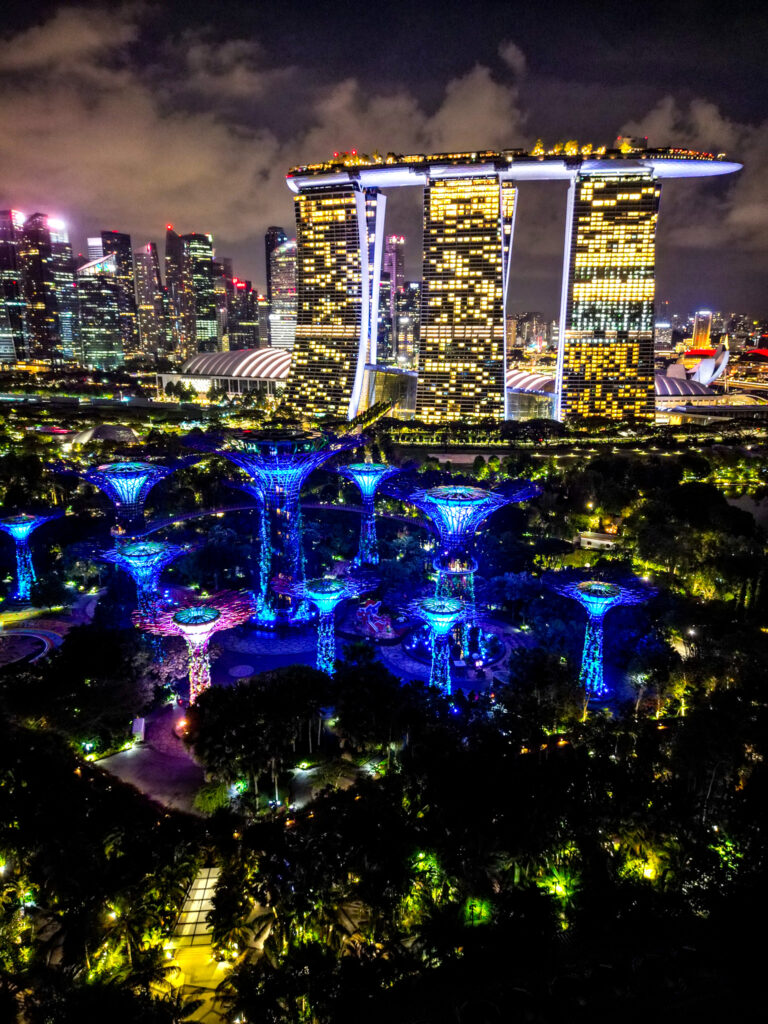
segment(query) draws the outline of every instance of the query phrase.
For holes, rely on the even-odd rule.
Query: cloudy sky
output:
[[[270,223],[292,228],[292,201],[283,179],[288,167],[325,158],[335,149],[429,151],[516,146],[569,139],[609,144],[619,132],[647,135],[651,145],[676,144],[727,152],[746,166],[738,176],[707,183],[675,182],[664,185],[659,236],[659,294],[682,312],[702,305],[768,315],[768,185],[765,178],[768,155],[768,19],[761,4],[618,2],[463,2],[365,4],[346,0],[126,3],[5,2],[0,52],[0,207],[54,213],[68,221],[75,247],[82,250],[87,234],[106,228],[130,231],[135,245],[163,238],[165,224],[213,234],[218,254],[234,257],[236,273],[264,285],[262,232]],[[513,308],[557,312],[565,188],[553,182],[521,188],[511,299]],[[409,235],[409,274],[419,276],[419,198],[412,189],[390,194],[389,227]]]

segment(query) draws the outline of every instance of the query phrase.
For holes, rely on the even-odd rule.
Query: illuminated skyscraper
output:
[[[266,345],[266,339],[262,342],[260,338],[259,311],[260,296],[252,287],[252,282],[233,277],[233,292],[230,300],[228,312],[228,334],[230,351],[256,348],[261,345]]]
[[[692,343],[691,347],[695,349],[710,347],[710,343],[713,320],[713,315],[711,311],[707,310],[700,310],[695,313],[694,319]]]
[[[652,420],[655,412],[653,344],[655,273],[655,234],[661,187],[652,170],[580,173],[574,177],[569,190],[557,374],[558,418],[577,416],[629,420]]]
[[[77,336],[77,299],[75,291],[73,258],[65,225],[60,221],[37,212],[25,221],[18,251],[26,306],[27,354],[30,358],[56,362],[72,358]]]
[[[150,242],[134,252],[135,289],[140,348],[143,353],[156,357],[164,353],[166,332],[163,287],[160,272],[159,258],[156,243]]]
[[[393,332],[393,346],[396,320],[396,300],[398,293],[402,291],[405,282],[404,265],[404,257],[405,237],[401,235],[390,235],[386,237],[383,254],[382,275],[388,275],[389,309],[390,321]]]
[[[296,331],[297,301],[296,274],[296,239],[291,239],[274,248],[270,258],[270,282],[271,290],[269,324],[269,344],[274,347],[289,349],[293,349]]]
[[[271,257],[274,250],[288,240],[288,236],[282,228],[278,226],[270,226],[265,235],[265,261],[267,288],[267,300],[271,305],[272,297],[272,268]]]
[[[218,328],[216,294],[215,290],[213,249],[211,236],[203,234],[187,234],[182,237],[183,247],[183,281],[188,303],[188,311],[192,334],[189,353],[217,351],[218,346]]]
[[[0,214],[0,362],[5,363],[13,362],[25,355],[25,335],[24,331],[26,306],[22,288],[19,253],[25,216],[16,210],[2,210]]]
[[[121,286],[116,255],[110,254],[84,265],[77,270],[77,290],[80,330],[81,361],[84,365],[104,370],[113,370],[124,363],[123,338],[120,311]]]
[[[112,255],[116,256],[117,278],[119,289],[119,314],[123,351],[125,355],[137,352],[139,348],[133,255],[130,235],[122,232],[102,230],[101,235],[103,256]]]
[[[428,422],[464,421],[488,418],[500,420],[505,418],[505,300],[514,217],[516,190],[513,184],[490,175],[486,177],[431,178],[425,190],[423,284],[416,418]]]
[[[286,391],[287,403],[307,417],[355,418],[361,401],[365,364],[375,362],[378,303],[371,300],[378,295],[385,201],[376,189],[361,189],[356,183],[341,186],[317,187],[299,192],[295,197],[297,228],[297,274],[298,304],[295,346]]]
[[[184,245],[181,237],[174,229],[172,224],[167,224],[166,229],[165,254],[165,272],[168,322],[167,327],[170,340],[169,348],[176,358],[184,358],[188,352],[190,328],[188,310],[189,303],[185,286],[183,269],[184,263]]]

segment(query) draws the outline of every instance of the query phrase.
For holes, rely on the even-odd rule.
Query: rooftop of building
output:
[[[202,353],[194,356],[185,362],[181,370],[182,374],[190,376],[248,378],[254,378],[268,380],[283,380],[287,379],[291,358],[290,350],[266,347],[257,349],[245,349],[222,353]]]
[[[291,168],[286,179],[289,187],[297,192],[304,188],[337,184],[354,180],[366,187],[393,187],[423,184],[429,179],[497,174],[502,178],[512,180],[548,180],[569,179],[578,173],[613,173],[651,170],[658,178],[697,177],[732,173],[742,168],[741,164],[726,160],[725,155],[671,147],[649,149],[639,143],[624,141],[619,149],[570,141],[545,149],[539,142],[531,151],[511,149],[429,154],[362,154],[355,150],[334,154],[330,160]]]

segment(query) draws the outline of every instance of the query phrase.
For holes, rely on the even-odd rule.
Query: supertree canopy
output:
[[[117,520],[117,528],[120,533],[135,534],[143,530],[145,505],[150,491],[159,481],[172,473],[175,468],[158,464],[139,461],[124,461],[87,468],[77,471],[86,481],[102,490],[107,496],[114,506]]]
[[[652,592],[634,580],[621,582],[586,578],[563,572],[548,575],[544,580],[552,589],[579,602],[587,611],[587,621],[580,674],[580,682],[589,696],[603,696],[609,690],[604,681],[603,651],[604,617],[615,606],[641,603],[649,598]]]
[[[403,494],[403,499],[414,505],[427,515],[433,523],[439,536],[440,549],[434,563],[437,574],[436,597],[459,597],[467,608],[463,620],[462,643],[465,655],[469,652],[470,629],[476,628],[476,616],[474,574],[478,565],[471,552],[474,536],[481,523],[493,512],[505,505],[526,500],[537,493],[538,488],[526,481],[508,486],[504,493],[463,485],[449,485]],[[477,646],[482,651],[484,638],[477,636]]]
[[[255,610],[251,595],[244,591],[236,592],[224,591],[213,595],[201,603],[181,608],[170,608],[156,609],[148,616],[138,611],[134,613],[134,624],[151,633],[162,636],[175,635],[182,636],[187,644],[189,659],[190,704],[194,702],[203,691],[210,686],[209,642],[215,632],[239,625],[249,620]]]
[[[136,585],[139,612],[143,615],[151,614],[156,599],[160,575],[165,567],[188,550],[184,547],[163,541],[139,540],[127,542],[99,554],[100,558],[118,565],[130,574]]]
[[[306,619],[306,604],[296,599],[291,586],[303,578],[302,555],[302,535],[299,499],[301,489],[308,475],[338,452],[359,446],[365,442],[359,435],[336,436],[325,431],[241,431],[190,439],[196,448],[223,456],[245,471],[263,495],[267,521],[265,532],[268,543],[261,545],[262,571],[273,583],[257,613],[257,620],[261,625],[289,624]]]
[[[357,485],[363,499],[363,512],[358,553],[354,563],[360,566],[377,564],[379,560],[377,541],[375,515],[375,496],[380,484],[385,480],[399,472],[399,468],[381,463],[363,463],[350,464],[338,467],[337,472]]]
[[[449,696],[452,691],[450,664],[450,644],[449,635],[453,629],[463,618],[466,612],[464,603],[456,597],[428,597],[414,603],[413,610],[421,618],[427,622],[430,630],[432,646],[432,657],[429,684],[440,688]]]
[[[29,601],[31,593],[31,586],[37,580],[33,565],[29,540],[31,533],[44,523],[58,517],[62,513],[46,514],[31,514],[21,513],[0,519],[0,528],[14,539],[16,552],[16,586],[11,596],[16,600],[23,601]]]
[[[294,585],[294,592],[299,598],[304,598],[316,606],[318,614],[317,651],[317,668],[328,674],[333,674],[336,659],[335,650],[335,639],[334,616],[336,608],[343,600],[359,596],[363,591],[371,588],[374,584],[367,584],[357,580],[329,577],[324,577],[301,582]]]

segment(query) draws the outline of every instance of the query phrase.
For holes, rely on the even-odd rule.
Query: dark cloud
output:
[[[0,177],[6,191],[0,202],[26,210],[43,209],[62,216],[72,225],[75,243],[103,227],[129,230],[137,245],[150,238],[160,240],[167,220],[183,231],[211,231],[219,253],[234,256],[239,274],[263,280],[261,233],[269,223],[292,224],[292,202],[283,177],[290,166],[323,158],[336,149],[431,151],[531,144],[539,134],[552,140],[561,135],[609,142],[618,129],[649,135],[652,144],[676,143],[728,150],[746,161],[746,171],[731,183],[669,187],[661,223],[663,244],[680,253],[695,252],[697,287],[710,253],[709,302],[722,306],[761,301],[746,273],[728,279],[727,287],[717,276],[723,250],[730,251],[737,265],[766,263],[768,199],[761,172],[768,145],[767,127],[730,119],[709,99],[664,94],[629,83],[612,95],[596,78],[570,82],[544,65],[546,60],[513,31],[442,61],[452,69],[420,85],[442,41],[424,39],[424,62],[414,61],[411,75],[383,74],[378,56],[368,69],[353,61],[327,60],[321,37],[310,62],[304,41],[285,26],[285,47],[274,46],[274,24],[236,35],[236,25],[217,20],[209,4],[207,18],[193,16],[201,6],[191,3],[189,19],[168,20],[164,5],[60,6],[35,25],[18,27],[0,42]],[[557,311],[564,191],[555,185],[522,188],[512,296],[515,306]],[[401,195],[390,200],[390,224],[413,238],[411,273],[418,272],[418,197]],[[330,26],[326,50],[337,54],[342,47]],[[677,274],[675,287],[686,296],[685,276]],[[468,25],[468,42],[478,29]]]

